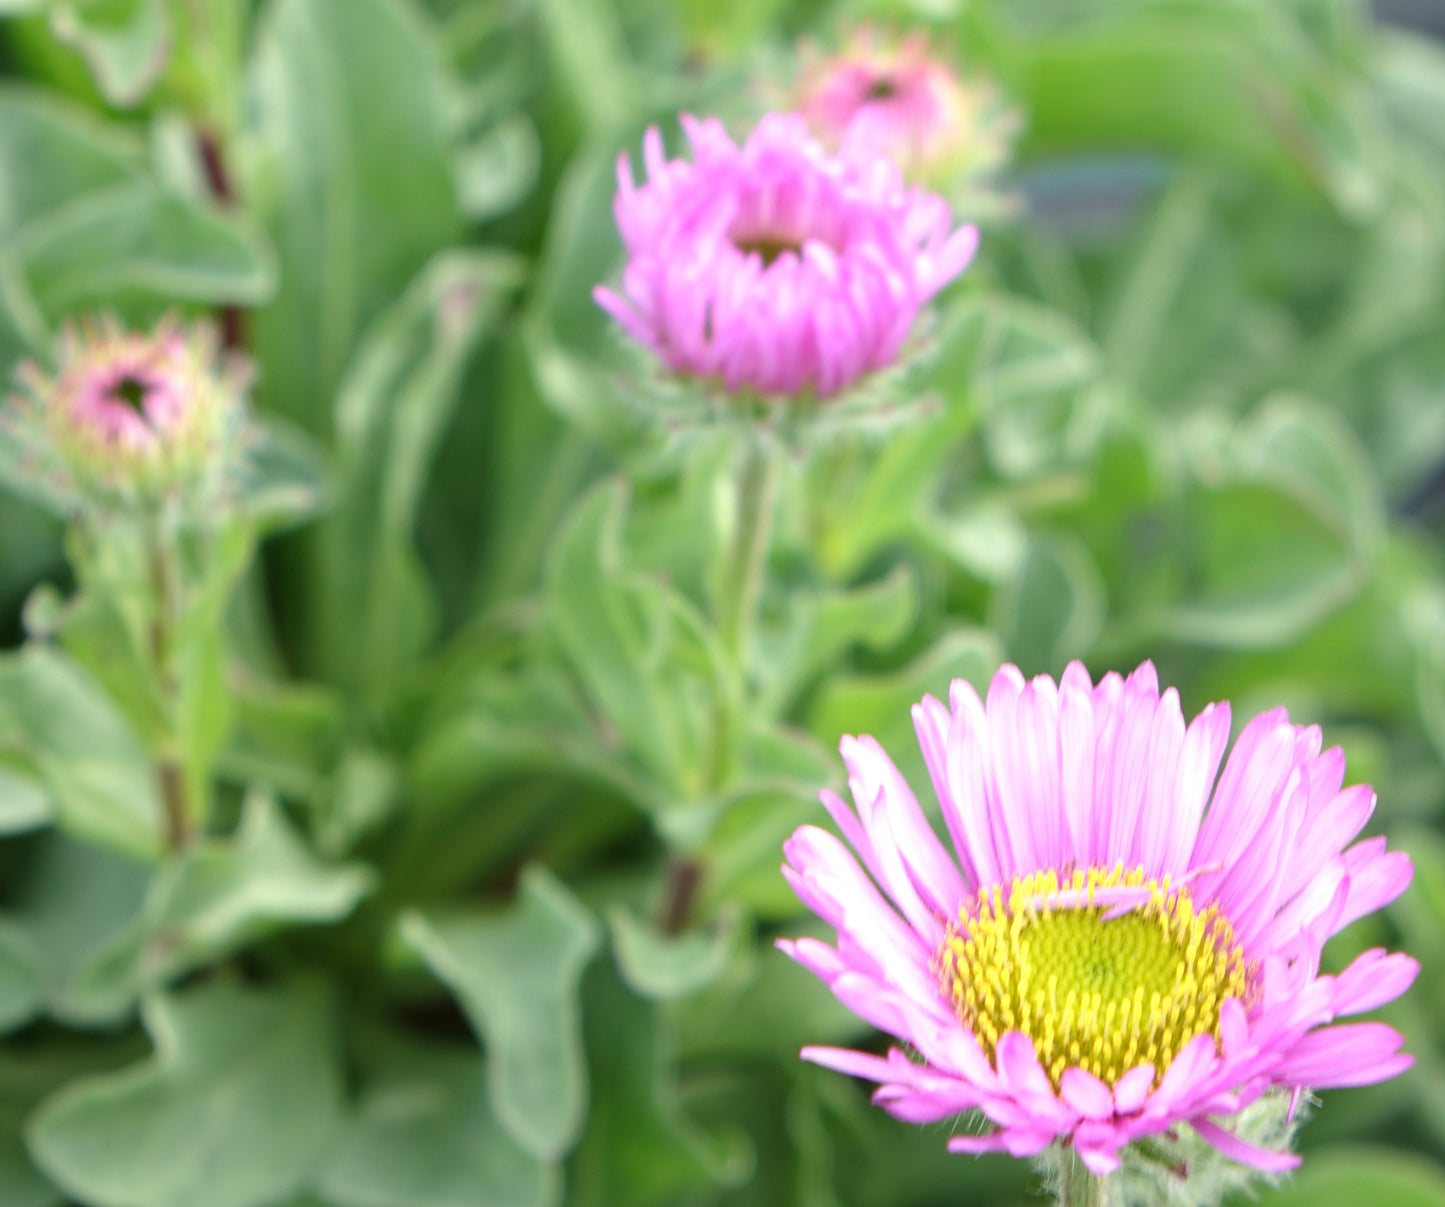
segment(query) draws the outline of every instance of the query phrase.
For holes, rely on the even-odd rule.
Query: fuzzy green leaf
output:
[[[13,834],[35,829],[51,819],[52,812],[47,795],[34,778],[0,764],[0,834]]]
[[[737,950],[739,935],[738,919],[735,914],[728,916],[711,932],[699,931],[677,935],[662,934],[621,906],[610,909],[607,915],[620,972],[628,986],[642,996],[662,1000],[685,997],[710,984],[723,974]]]
[[[0,1034],[27,1023],[40,1009],[43,1003],[44,967],[41,956],[26,932],[8,921],[0,919]]]
[[[65,0],[51,8],[51,28],[59,39],[71,45],[85,58],[100,92],[110,104],[124,108],[140,102],[159,78],[169,58],[172,40],[167,11],[161,0]]]
[[[46,647],[33,646],[0,659],[0,735],[25,757],[50,795],[58,824],[80,836],[127,853],[149,856],[159,848],[160,808],[153,771],[134,734],[97,684],[63,653]]]
[[[336,1150],[319,1179],[319,1189],[335,1207],[545,1207],[559,1199],[560,1181],[557,1172],[523,1150],[499,1125],[488,1100],[485,1064],[473,1051],[406,1048],[388,1069],[367,1085],[354,1115],[345,1124]]]
[[[287,269],[276,301],[256,316],[256,351],[269,372],[259,391],[267,406],[315,433],[328,430],[333,398],[358,334],[459,231],[461,218],[453,173],[447,72],[437,40],[420,6],[397,0],[281,0],[269,6],[259,31],[251,81],[258,117],[248,182]]]
[[[412,911],[402,920],[402,936],[453,991],[487,1048],[491,1099],[498,1121],[519,1144],[542,1160],[554,1160],[574,1144],[586,1114],[587,1086],[576,997],[580,974],[599,944],[599,926],[558,881],[537,867],[523,875],[519,903],[498,916],[441,918]]]
[[[259,1207],[298,1190],[319,1159],[337,1117],[340,1088],[328,1013],[318,992],[301,988],[263,994],[217,981],[181,995],[163,995],[147,1001],[143,1016],[156,1048],[155,1056],[123,1072],[74,1081],[46,1100],[26,1128],[30,1149],[41,1168],[71,1195],[97,1207]]]
[[[106,983],[129,980],[139,988],[151,986],[234,951],[263,934],[286,925],[332,923],[348,916],[372,885],[372,873],[359,865],[327,865],[312,854],[273,798],[257,792],[248,799],[241,826],[232,839],[208,839],[158,871],[150,886],[142,914],[125,933],[82,969],[80,977]]]

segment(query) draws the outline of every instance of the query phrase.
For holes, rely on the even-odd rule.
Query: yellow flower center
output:
[[[1247,999],[1252,972],[1226,918],[1213,906],[1197,912],[1187,891],[1146,877],[1141,868],[1126,872],[1121,864],[1110,870],[1095,868],[1070,873],[1036,872],[1014,880],[1005,899],[1002,885],[981,891],[950,927],[937,959],[942,982],[961,1021],[972,1030],[991,1062],[1000,1036],[1014,1029],[1028,1036],[1056,1090],[1067,1067],[1080,1066],[1112,1085],[1128,1070],[1144,1062],[1154,1065],[1157,1080],[1190,1039],[1207,1032],[1220,1042],[1220,1008],[1227,998]],[[1110,919],[1108,905],[1094,904],[1097,889],[1116,887],[1144,888],[1149,896]]]

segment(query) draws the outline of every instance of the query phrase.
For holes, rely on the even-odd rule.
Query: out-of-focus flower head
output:
[[[243,397],[251,374],[242,360],[222,353],[215,328],[205,321],[186,324],[170,315],[149,332],[129,332],[108,315],[62,330],[54,376],[29,361],[16,372],[21,392],[11,398],[5,414],[7,475],[67,508],[159,503],[184,498],[200,504],[224,476],[243,431]]]
[[[950,208],[940,197],[904,184],[893,162],[865,151],[832,157],[812,138],[800,116],[769,114],[740,147],[716,119],[681,118],[693,159],[668,159],[655,126],[644,137],[647,183],[636,185],[626,154],[619,158],[615,214],[628,255],[620,294],[604,286],[594,289],[595,300],[674,374],[757,396],[827,399],[898,359],[920,309],[967,266],[977,246],[976,229],[954,227]]]
[[[953,193],[1006,161],[1017,124],[1016,114],[1004,107],[994,87],[985,80],[963,81],[946,61],[933,56],[921,32],[898,38],[885,37],[869,24],[856,29],[846,46],[830,57],[808,46],[792,102],[817,137],[829,148],[865,151],[890,157],[909,179]]]
[[[1210,705],[1186,727],[1175,690],[1160,693],[1152,664],[1094,683],[1077,662],[1056,682],[1002,667],[982,702],[967,681],[954,682],[950,707],[926,696],[912,713],[952,846],[944,846],[887,754],[870,738],[845,738],[841,745],[856,813],[831,792],[822,796],[845,841],[817,827],[802,826],[786,844],[784,873],[805,904],[838,931],[836,945],[807,937],[779,944],[858,1015],[906,1044],[885,1056],[831,1048],[803,1049],[810,1061],[879,1083],[874,1101],[905,1121],[932,1122],[974,1112],[982,1127],[951,1137],[949,1150],[1030,1156],[1069,1149],[1095,1176],[1112,1174],[1142,1137],[1166,1147],[1187,1132],[1197,1147],[1269,1172],[1294,1166],[1283,1121],[1306,1090],[1382,1082],[1410,1066],[1399,1034],[1381,1022],[1337,1023],[1392,1000],[1411,984],[1419,965],[1407,955],[1368,950],[1338,975],[1320,975],[1321,948],[1329,937],[1396,898],[1412,879],[1411,861],[1376,837],[1352,843],[1375,806],[1369,786],[1342,787],[1346,760],[1338,747],[1321,752],[1321,730],[1291,724],[1283,708],[1253,718],[1223,760],[1231,729],[1228,705]]]

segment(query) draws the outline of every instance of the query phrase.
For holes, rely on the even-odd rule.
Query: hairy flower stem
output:
[[[1051,1155],[1051,1189],[1054,1194],[1057,1207],[1114,1207],[1115,1197],[1110,1193],[1109,1178],[1093,1175],[1081,1161],[1072,1148],[1064,1147]]]
[[[183,763],[175,753],[178,742],[176,713],[179,706],[179,688],[172,663],[175,632],[180,606],[176,542],[158,513],[147,519],[145,535],[153,598],[150,637],[151,668],[155,690],[160,703],[164,726],[155,760],[156,781],[165,816],[167,847],[175,852],[184,848],[192,838],[193,820]]]
[[[735,509],[733,530],[719,598],[718,628],[746,681],[758,605],[771,539],[778,473],[777,454],[760,436],[749,439],[739,467],[734,498]]]

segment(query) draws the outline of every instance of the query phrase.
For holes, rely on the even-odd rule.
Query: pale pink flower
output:
[[[1005,159],[1016,124],[1015,115],[1003,106],[991,85],[981,79],[965,84],[947,62],[930,54],[927,40],[920,33],[892,39],[864,24],[838,53],[829,57],[809,50],[795,90],[794,106],[825,146],[850,152],[884,155],[896,162],[907,178],[944,186],[995,167]]]
[[[206,323],[184,324],[170,316],[148,332],[131,332],[107,316],[62,331],[56,373],[52,378],[31,362],[21,366],[16,376],[25,393],[12,399],[7,428],[26,450],[29,463],[50,466],[51,486],[62,494],[100,490],[130,496],[159,496],[207,474],[220,447],[233,433],[249,371],[238,361],[221,354],[214,329]]]
[[[1186,726],[1175,690],[1160,694],[1153,665],[1146,662],[1126,680],[1110,673],[1095,687],[1081,664],[1070,664],[1059,684],[1003,666],[982,703],[968,682],[954,681],[949,708],[930,696],[913,708],[915,725],[952,846],[939,841],[904,779],[878,744],[866,736],[841,742],[856,813],[831,792],[822,799],[848,844],[822,829],[804,825],[785,845],[785,875],[807,906],[838,930],[836,945],[805,937],[779,944],[857,1014],[907,1045],[884,1056],[831,1048],[805,1048],[803,1058],[880,1084],[874,1100],[899,1118],[927,1123],[978,1110],[990,1129],[949,1139],[951,1151],[1034,1155],[1062,1141],[1097,1175],[1117,1169],[1124,1145],[1183,1122],[1228,1156],[1267,1171],[1292,1167],[1299,1158],[1249,1144],[1231,1130],[1229,1119],[1277,1086],[1293,1092],[1377,1083],[1410,1067],[1399,1033],[1379,1022],[1336,1023],[1394,999],[1412,983],[1419,965],[1407,955],[1368,950],[1337,976],[1320,974],[1321,947],[1331,935],[1396,898],[1412,879],[1411,861],[1377,837],[1350,844],[1372,814],[1375,798],[1368,786],[1342,787],[1346,760],[1338,747],[1321,752],[1321,730],[1291,724],[1281,708],[1246,724],[1220,771],[1231,729],[1228,704],[1210,705]]]
[[[674,373],[719,382],[729,393],[744,390],[767,396],[811,394],[823,399],[897,359],[920,309],[967,266],[977,245],[973,227],[953,228],[949,206],[936,195],[904,185],[894,164],[876,155],[830,156],[809,135],[802,117],[773,114],[766,116],[742,146],[735,144],[717,119],[680,118],[694,157],[669,161],[655,126],[644,138],[648,182],[636,185],[626,156],[619,157],[615,215],[628,255],[620,293],[598,286],[593,297],[631,336],[653,351]]]

